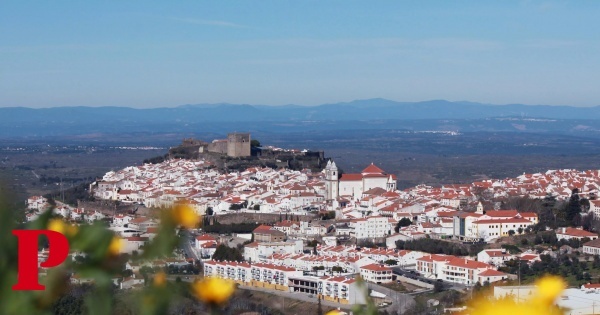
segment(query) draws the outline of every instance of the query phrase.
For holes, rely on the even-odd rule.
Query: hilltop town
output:
[[[143,268],[171,268],[231,279],[249,290],[266,290],[273,294],[298,293],[316,304],[315,296],[338,307],[366,302],[361,288],[356,282],[356,275],[370,283],[369,287],[382,308],[396,310],[410,306],[411,302],[400,305],[399,299],[413,300],[406,292],[426,292],[450,289],[469,290],[480,286],[513,284],[531,279],[550,259],[583,255],[600,261],[600,245],[594,217],[600,215],[600,200],[596,200],[600,184],[600,171],[550,170],[544,173],[526,174],[513,178],[480,181],[469,184],[450,184],[437,187],[421,185],[403,190],[396,189],[397,177],[373,164],[368,165],[359,173],[341,173],[334,160],[328,159],[323,170],[253,167],[240,171],[222,172],[209,160],[170,159],[159,163],[134,166],[108,173],[89,186],[89,193],[101,200],[161,210],[185,203],[205,219],[203,225],[182,235],[189,239],[174,256],[144,264],[128,264],[132,277],[114,280],[122,290],[142,286],[144,279],[138,275]],[[154,237],[159,221],[151,212],[114,214],[57,203],[53,210],[55,214],[76,222],[107,221],[110,229],[125,239],[124,253],[142,252],[145,244]],[[48,200],[40,196],[28,199],[27,220],[34,220],[49,207]],[[600,266],[591,266],[576,270],[576,283],[581,284],[600,275]],[[220,224],[219,219],[232,215],[253,218],[243,229],[237,224]],[[269,225],[256,219],[261,215],[275,217]],[[576,197],[578,209],[576,213],[569,213],[569,208]],[[404,288],[401,292],[387,290],[397,284]],[[240,252],[235,255],[223,255],[224,249]],[[72,282],[86,282],[75,275]]]

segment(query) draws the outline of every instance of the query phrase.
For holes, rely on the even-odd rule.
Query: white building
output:
[[[417,271],[426,278],[439,279],[450,282],[459,283],[467,285],[472,285],[478,282],[481,284],[487,282],[491,283],[502,280],[507,279],[511,276],[498,271],[491,265],[481,262],[449,255],[432,255],[434,254],[417,258]]]
[[[379,238],[388,236],[392,234],[393,227],[388,218],[380,216],[373,216],[364,218],[352,220],[350,223],[350,227],[353,227],[355,236],[358,239]]]
[[[590,241],[583,244],[583,253],[585,254],[596,255],[600,255],[600,239],[597,239]]]
[[[339,174],[334,161],[325,170],[326,175],[327,199],[334,199],[341,196],[350,196],[353,200],[357,200],[361,198],[364,192],[374,188],[381,188],[387,191],[395,191],[397,184],[397,177],[394,175],[388,174],[378,167],[372,164],[365,168],[361,173],[351,174],[344,174],[338,179]]]
[[[583,230],[583,229],[568,227],[564,227],[562,228],[558,228],[556,231],[556,235],[558,240],[565,239],[565,240],[576,239],[581,241],[582,239],[587,238],[591,240],[594,240],[598,238],[598,234]]]
[[[360,267],[360,274],[363,279],[370,282],[377,283],[387,283],[392,282],[392,269],[382,264],[371,264]]]
[[[505,262],[511,260],[516,256],[507,253],[505,249],[487,249],[489,250],[484,250],[478,253],[477,258],[478,261],[498,267],[499,266],[504,266]]]

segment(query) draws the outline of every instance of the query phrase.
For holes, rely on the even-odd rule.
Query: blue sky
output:
[[[600,105],[600,1],[343,1],[3,1],[0,5],[0,107],[104,106],[167,107],[188,104],[225,102],[274,105],[287,104],[310,105],[379,97],[400,101],[416,101],[436,99],[461,100],[498,104],[513,103],[586,106]]]

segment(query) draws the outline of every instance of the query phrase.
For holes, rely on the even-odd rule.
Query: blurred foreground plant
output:
[[[464,314],[477,315],[502,315],[506,314],[515,315],[560,315],[564,314],[563,310],[554,304],[555,301],[566,287],[564,280],[560,277],[548,275],[540,279],[536,282],[536,290],[534,295],[530,298],[521,302],[512,297],[508,297],[500,299],[491,299],[484,296],[477,297],[468,303],[468,307]]]
[[[123,255],[124,240],[114,234],[101,223],[74,225],[53,216],[51,210],[44,212],[37,220],[25,224],[17,221],[14,212],[14,202],[9,198],[10,194],[0,184],[0,314],[52,314],[52,307],[61,296],[70,290],[72,276],[76,274],[82,279],[92,279],[92,292],[85,295],[84,312],[90,315],[104,315],[113,314],[115,304],[114,297],[114,279],[122,276],[123,267],[128,260],[137,261],[147,261],[166,258],[173,255],[173,251],[179,244],[177,230],[182,227],[193,228],[199,223],[200,219],[188,204],[179,204],[173,208],[160,213],[161,222],[155,238],[146,245],[142,254],[135,256]],[[69,257],[60,267],[48,269],[47,274],[40,277],[40,283],[47,287],[42,291],[13,291],[12,287],[17,281],[17,240],[11,231],[16,229],[47,229],[59,232],[68,238],[71,252],[85,257],[76,261]],[[181,283],[177,285],[168,281],[165,272],[158,272],[146,286],[132,293],[132,301],[127,305],[134,313],[143,315],[166,314],[172,303],[177,303],[182,296],[194,297],[212,308],[216,308],[224,304],[236,288],[231,283],[223,283],[218,279],[205,279],[192,285]],[[42,249],[45,240],[39,239],[39,244]]]

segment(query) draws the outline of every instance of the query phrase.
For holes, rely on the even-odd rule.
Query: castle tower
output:
[[[251,155],[251,138],[250,133],[229,133],[227,139],[227,155],[230,157],[246,157]]]
[[[339,184],[338,179],[339,176],[337,167],[335,163],[336,162],[328,161],[327,165],[325,169],[327,194],[326,199],[329,200],[334,200],[338,198],[339,191],[338,188]]]

